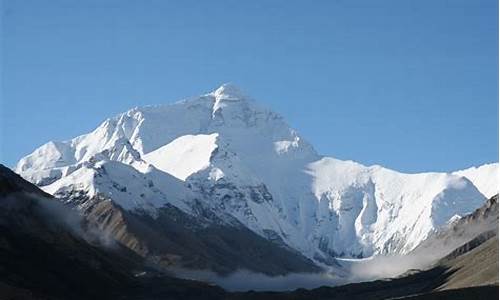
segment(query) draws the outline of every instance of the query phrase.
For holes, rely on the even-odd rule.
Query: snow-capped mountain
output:
[[[193,216],[198,215],[200,206],[222,219],[235,220],[259,235],[271,240],[280,240],[307,257],[323,263],[330,263],[334,257],[362,257],[386,253],[407,253],[416,247],[435,230],[481,206],[490,195],[498,192],[498,163],[453,173],[404,174],[378,166],[366,166],[350,161],[343,161],[319,155],[297,132],[289,127],[281,116],[260,106],[234,86],[226,84],[211,93],[169,105],[135,108],[105,121],[92,132],[64,142],[49,142],[19,161],[15,171],[48,192],[59,196],[80,190],[90,197],[100,194],[104,195],[126,210],[146,212],[154,216],[156,210],[168,203]]]

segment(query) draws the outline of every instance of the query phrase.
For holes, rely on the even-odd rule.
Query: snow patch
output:
[[[158,169],[168,173],[179,179],[184,181],[191,175],[210,166],[210,159],[212,154],[217,148],[217,141],[218,133],[208,135],[202,134],[181,136],[170,143],[162,147],[143,156],[144,160],[153,165]]]

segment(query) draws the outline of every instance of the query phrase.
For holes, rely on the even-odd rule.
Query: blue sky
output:
[[[326,1],[180,1],[3,0],[2,16],[2,79],[0,161],[11,166],[20,158],[49,140],[64,140],[90,131],[106,118],[135,106],[166,103],[207,92],[226,82],[235,83],[260,102],[278,112],[323,154],[370,164],[379,164],[405,172],[448,171],[498,160],[498,2],[494,0],[446,1],[442,0]]]

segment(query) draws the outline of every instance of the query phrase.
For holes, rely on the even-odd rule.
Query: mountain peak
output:
[[[229,83],[225,83],[213,92],[211,94],[214,96],[215,100],[213,108],[213,113],[214,113],[221,108],[227,106],[227,102],[243,101],[247,98],[241,90],[236,85]]]
[[[239,87],[231,83],[224,83],[212,93],[215,96],[216,100],[241,100],[245,98],[244,94]]]

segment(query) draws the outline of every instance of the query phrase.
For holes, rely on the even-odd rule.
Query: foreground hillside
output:
[[[78,216],[55,200],[8,169],[0,165],[0,299],[141,299],[157,299],[154,295],[162,295],[168,299],[219,299],[223,293],[222,289],[199,283],[167,277],[146,266],[143,259],[128,249],[117,244],[105,245],[100,242],[98,236],[86,235],[80,226]],[[148,274],[148,276],[137,276],[141,274]]]

